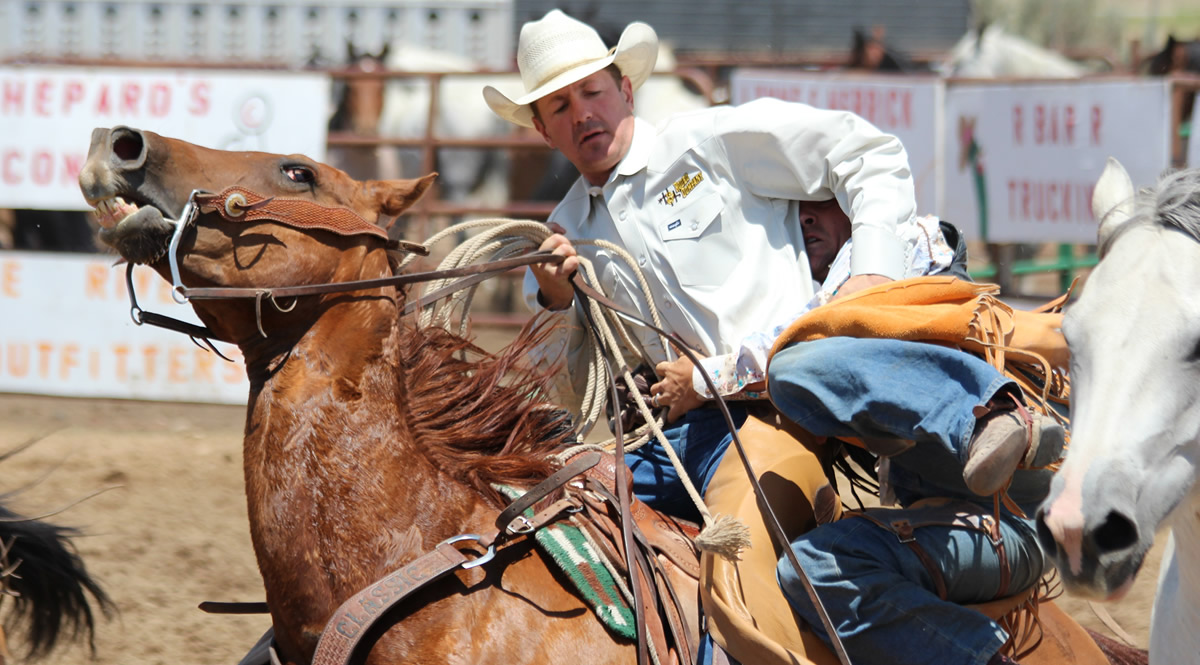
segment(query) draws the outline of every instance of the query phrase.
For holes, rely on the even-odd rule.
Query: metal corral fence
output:
[[[363,71],[348,69],[328,70],[332,78],[348,84],[364,80],[380,80],[387,81],[422,79],[427,83],[429,95],[423,135],[399,137],[382,136],[377,133],[356,133],[345,130],[330,130],[326,143],[330,149],[390,147],[420,150],[420,175],[437,170],[437,154],[440,149],[461,148],[488,151],[523,151],[548,154],[551,150],[536,132],[511,126],[507,135],[472,138],[449,137],[438,130],[440,106],[445,103],[461,103],[461,100],[442,100],[440,83],[449,78],[479,79],[475,96],[469,103],[482,105],[482,90],[485,84],[499,76],[520,76],[514,72],[432,72]],[[495,216],[544,220],[558,201],[510,200],[502,204],[485,205],[447,202],[435,196],[425,196],[406,215],[417,236],[432,229],[432,219],[438,217]],[[699,69],[680,69],[670,73],[654,74],[658,76],[678,78],[691,90],[711,103],[713,98],[713,81]]]

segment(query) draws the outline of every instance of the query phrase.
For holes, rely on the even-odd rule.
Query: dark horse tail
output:
[[[21,517],[0,505],[0,591],[0,609],[11,603],[4,613],[3,626],[8,635],[22,635],[21,642],[27,645],[29,659],[46,656],[64,639],[86,639],[94,655],[95,611],[108,616],[115,608],[109,597],[89,574],[69,538],[78,533],[75,529]]]

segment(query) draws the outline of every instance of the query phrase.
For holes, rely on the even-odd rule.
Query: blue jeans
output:
[[[961,475],[975,424],[974,407],[985,404],[1002,390],[1015,390],[1015,384],[987,363],[961,351],[935,345],[886,339],[831,338],[791,345],[773,357],[767,378],[771,399],[783,414],[818,436],[914,440],[914,447],[891,458],[890,481],[902,506],[925,497],[956,497],[990,506],[991,501],[968,491]],[[792,546],[829,612],[850,656],[863,662],[930,663],[986,663],[1006,639],[1000,627],[981,615],[936,598],[931,579],[913,552],[890,532],[858,517],[819,527],[795,540]],[[980,533],[940,527],[919,529],[918,541],[941,567],[953,602],[990,600],[999,584],[999,561],[989,540]],[[1039,578],[1045,565],[1030,522],[1007,514],[1002,521],[1013,578],[1009,594],[1026,588]],[[1018,472],[1009,494],[1030,515],[1047,493],[1050,471]],[[779,578],[792,605],[823,636],[824,631],[787,560],[780,563]]]
[[[999,590],[999,557],[986,535],[969,528],[930,526],[915,529],[915,538],[942,573],[947,589],[947,601],[933,594],[934,582],[915,552],[900,542],[895,534],[863,518],[850,517],[818,527],[794,540],[791,546],[826,609],[853,663],[984,665],[1002,646],[1008,637],[1001,627],[984,615],[956,604],[990,601]],[[1043,556],[1035,541],[1032,523],[1007,514],[1001,520],[1001,531],[1012,576],[1008,595],[1034,585],[1044,570]],[[782,558],[777,569],[778,580],[792,607],[824,641],[829,642],[821,621],[788,558]],[[924,511],[920,509],[874,509],[870,512],[889,522],[903,514],[916,523]],[[979,506],[980,513],[987,514],[989,509]]]
[[[817,436],[912,440],[918,444],[891,459],[891,482],[902,505],[930,496],[983,500],[969,491],[961,475],[975,426],[974,406],[985,404],[1003,390],[1017,392],[1017,385],[986,362],[965,352],[937,345],[897,340],[836,337],[791,345],[772,357],[767,378],[771,400],[784,415]],[[1051,471],[1018,471],[1008,494],[1028,514],[1032,514],[1046,495]]]
[[[689,412],[673,424],[663,428],[663,432],[680,459],[691,480],[702,497],[716,469],[732,441],[732,437],[721,410],[713,408],[698,408]],[[699,522],[699,512],[685,490],[677,473],[659,442],[654,439],[624,457],[633,474],[632,489],[636,497],[660,512]],[[747,411],[739,405],[728,404],[736,428],[740,428],[747,418]]]

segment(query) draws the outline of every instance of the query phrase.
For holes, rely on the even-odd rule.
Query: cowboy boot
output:
[[[969,445],[963,476],[968,488],[977,495],[988,496],[1003,490],[1018,468],[1041,468],[1061,458],[1065,441],[1065,429],[1056,420],[1037,411],[1031,411],[1015,401],[1012,406],[993,407],[976,421],[975,433]]]

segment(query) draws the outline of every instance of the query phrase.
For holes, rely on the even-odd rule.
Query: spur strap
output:
[[[972,530],[986,535],[997,554],[1000,577],[997,591],[992,600],[1009,596],[1012,573],[1007,555],[1004,538],[1000,531],[998,519],[991,515],[955,510],[951,504],[943,518],[932,517],[915,521],[908,519],[885,520],[878,515],[863,511],[848,511],[845,516],[865,519],[894,534],[900,543],[907,545],[918,558],[932,580],[937,594],[941,600],[948,600],[946,583],[940,567],[916,539],[915,530],[923,527],[934,526]]]

